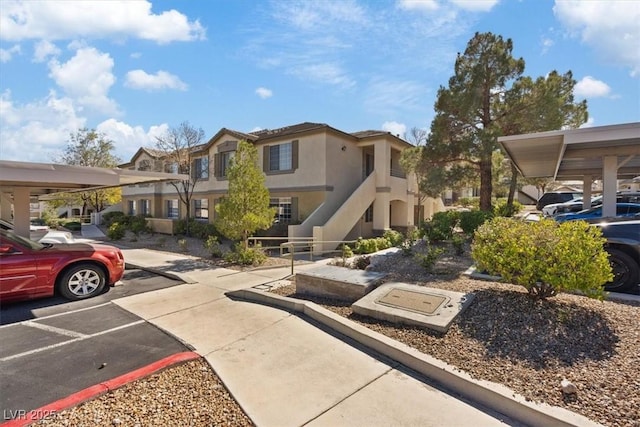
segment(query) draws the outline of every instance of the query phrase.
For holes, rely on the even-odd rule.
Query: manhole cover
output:
[[[384,305],[408,310],[427,315],[433,315],[442,306],[449,301],[448,297],[420,292],[415,292],[399,289],[393,289],[386,294],[375,301],[376,303]]]

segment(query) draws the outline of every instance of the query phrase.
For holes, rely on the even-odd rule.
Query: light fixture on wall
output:
[[[343,145],[341,148],[342,151],[346,151],[346,145]]]

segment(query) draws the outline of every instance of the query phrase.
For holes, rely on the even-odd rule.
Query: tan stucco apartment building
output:
[[[201,178],[195,187],[191,210],[193,216],[198,220],[215,222],[215,204],[227,191],[226,169],[239,141],[244,140],[254,143],[258,150],[260,164],[265,174],[272,205],[278,207],[278,222],[288,224],[288,237],[313,237],[316,241],[337,241],[369,236],[389,228],[413,226],[418,220],[415,178],[406,176],[399,163],[401,152],[412,145],[388,132],[370,131],[347,133],[324,124],[306,122],[277,129],[245,133],[223,128],[206,143],[192,150],[192,167]],[[185,214],[173,187],[167,183],[135,185],[123,188],[123,208],[127,214],[148,214],[156,218],[182,218]],[[141,148],[123,168],[142,170],[168,170],[154,149]],[[442,209],[442,200],[426,199],[423,203],[423,219]]]

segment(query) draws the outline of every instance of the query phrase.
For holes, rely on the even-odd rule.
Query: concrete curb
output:
[[[442,384],[450,390],[527,425],[579,427],[599,426],[601,425],[583,416],[561,408],[548,405],[529,402],[503,385],[474,379],[467,373],[399,342],[334,313],[312,302],[285,297],[253,289],[244,289],[225,293],[230,297],[263,304],[305,315],[327,327],[417,372]]]
[[[78,405],[81,403],[99,396],[124,385],[156,373],[173,365],[200,358],[201,356],[194,352],[181,352],[164,358],[160,360],[128,373],[84,389],[69,396],[39,408],[32,410],[26,412],[23,418],[19,419],[10,420],[2,424],[2,427],[20,427],[25,426],[56,413]]]

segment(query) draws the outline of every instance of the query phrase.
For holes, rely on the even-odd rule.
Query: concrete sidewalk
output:
[[[446,391],[448,385],[436,384],[392,359],[387,358],[307,318],[276,308],[228,298],[225,292],[241,290],[282,280],[290,273],[290,267],[244,272],[221,268],[211,268],[187,257],[148,250],[123,249],[127,265],[165,273],[186,276],[190,283],[156,291],[118,299],[114,303],[169,332],[192,347],[207,360],[249,417],[259,426],[465,426],[523,425],[493,410],[466,401]],[[565,425],[595,425],[581,416]],[[315,267],[309,264],[296,266],[297,271]]]

